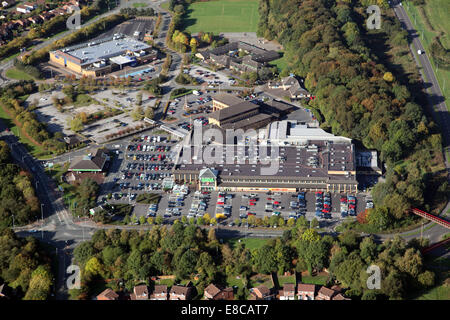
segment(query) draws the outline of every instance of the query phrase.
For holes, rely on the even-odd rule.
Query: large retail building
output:
[[[298,124],[294,121],[272,122],[266,129],[266,137],[258,142],[257,148],[248,144],[238,145],[224,145],[220,144],[197,147],[188,144],[181,148],[177,159],[177,163],[173,171],[174,177],[177,181],[193,183],[200,190],[207,190],[257,192],[267,192],[326,191],[340,193],[357,193],[355,152],[355,148],[350,139],[332,135],[319,128],[311,128],[305,125]],[[220,160],[212,163],[210,153],[205,153],[206,147],[211,151],[212,147],[216,148],[213,153],[214,158]],[[269,167],[276,168],[270,171]]]
[[[76,74],[96,77],[105,75],[117,70],[121,70],[124,66],[134,66],[150,62],[157,58],[157,51],[147,44],[127,36],[120,34],[117,34],[103,39],[97,40],[50,52],[50,63],[63,67]]]

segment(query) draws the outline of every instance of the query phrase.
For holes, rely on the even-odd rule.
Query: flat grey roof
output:
[[[58,50],[56,51],[76,59],[73,60],[82,65],[91,64],[98,61],[118,56],[130,51],[135,52],[152,48],[145,43],[124,35],[119,35],[118,37],[113,36],[89,42]]]
[[[195,160],[195,147],[191,146],[191,153],[189,156],[189,147],[180,149],[184,152],[188,152],[180,157],[179,163],[175,165],[174,173],[195,173],[204,168],[213,168],[219,171],[222,181],[225,182],[228,178],[241,179],[256,179],[261,178],[269,180],[286,179],[304,179],[312,181],[320,181],[325,179],[337,182],[351,183],[352,182],[356,183],[356,175],[346,175],[344,172],[355,171],[354,154],[353,148],[351,144],[331,144],[321,141],[311,141],[310,148],[298,146],[280,146],[278,155],[281,159],[279,161],[279,166],[276,175],[261,175],[261,168],[270,166],[266,161],[276,156],[272,156],[270,144],[266,151],[259,150],[259,155],[255,161],[254,152],[247,146],[225,146],[217,145],[218,148],[222,147],[222,163],[215,163],[209,164],[203,163],[197,164]],[[227,163],[226,152],[226,147],[232,148],[235,159],[234,163]],[[329,171],[341,172],[341,174],[328,173]],[[188,158],[191,161],[183,161]],[[211,156],[216,157],[216,153]]]

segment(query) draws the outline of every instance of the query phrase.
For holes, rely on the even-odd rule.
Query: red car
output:
[[[324,208],[329,208],[331,207],[327,204],[324,204]]]
[[[349,208],[354,209],[355,209],[355,204],[351,204],[350,203]]]
[[[270,198],[267,198],[268,201],[272,201],[273,199],[269,197]]]
[[[330,210],[326,208],[321,211],[324,213],[330,213]]]
[[[218,201],[217,204],[220,205],[224,205],[224,202],[222,201]]]
[[[249,216],[253,215],[254,217],[256,214],[252,212],[248,212],[247,215]]]
[[[249,204],[250,206],[254,206],[257,204],[254,202],[250,202]]]
[[[279,205],[281,203],[279,201],[275,201],[273,202],[275,205]]]

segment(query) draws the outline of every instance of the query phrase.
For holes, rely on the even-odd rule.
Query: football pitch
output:
[[[259,16],[258,9],[258,0],[219,0],[207,2],[197,2],[189,5],[187,16],[185,20],[185,30],[191,33],[196,33],[201,31],[208,32],[212,32],[216,34],[223,32],[256,32],[257,30]]]

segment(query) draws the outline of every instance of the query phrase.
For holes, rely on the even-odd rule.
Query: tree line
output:
[[[284,73],[293,73],[304,78],[306,88],[317,97],[308,103],[309,107],[320,113],[323,120],[321,127],[335,134],[350,137],[368,148],[379,150],[381,159],[386,163],[386,182],[377,184],[374,193],[376,209],[369,210],[367,222],[377,226],[378,230],[401,226],[410,207],[424,207],[438,198],[441,203],[445,202],[448,183],[432,177],[433,166],[442,165],[442,138],[435,123],[427,117],[424,108],[426,101],[420,87],[410,80],[396,79],[397,70],[389,70],[384,61],[376,56],[375,38],[387,45],[408,45],[407,35],[395,18],[383,16],[383,28],[380,32],[367,30],[365,24],[367,17],[364,8],[369,3],[374,3],[388,9],[387,1],[372,1],[286,0],[261,0],[259,10],[261,15],[257,33],[269,40],[276,39],[283,45],[289,66]]]
[[[302,226],[296,226],[285,232],[282,237],[269,240],[260,248],[249,250],[242,242],[232,246],[216,239],[215,229],[206,230],[194,225],[187,225],[177,222],[170,229],[166,226],[154,226],[150,231],[108,230],[98,230],[90,241],[81,243],[74,251],[74,258],[82,269],[81,289],[78,293],[78,299],[87,299],[96,294],[95,286],[102,282],[107,283],[115,290],[131,291],[134,285],[143,282],[149,283],[150,278],[161,275],[176,275],[175,282],[197,279],[196,286],[199,292],[211,283],[228,285],[227,278],[239,276],[244,284],[235,295],[240,299],[244,299],[248,296],[251,286],[250,279],[253,275],[290,272],[303,272],[309,270],[310,275],[328,268],[329,272],[327,285],[337,284],[346,290],[345,294],[355,299],[401,299],[407,297],[407,293],[432,286],[434,282],[434,273],[425,268],[423,258],[419,250],[420,246],[416,241],[408,243],[399,238],[380,244],[374,242],[372,238],[360,238],[355,232],[347,231],[335,239],[329,235],[321,237],[315,230]],[[366,285],[368,276],[367,267],[373,264],[379,266],[381,273],[381,289],[369,290]]]
[[[11,151],[6,141],[0,140],[0,175],[3,179],[0,179],[0,228],[5,227],[19,226],[31,223],[37,219],[40,207],[38,198],[36,196],[33,186],[31,174],[13,162],[11,155]]]
[[[40,245],[38,240],[32,237],[19,238],[10,228],[0,229],[0,283],[5,283],[8,289],[7,295],[9,299],[16,300],[20,299],[29,300],[48,300],[54,283],[54,276],[51,269],[51,258],[43,249]]]

